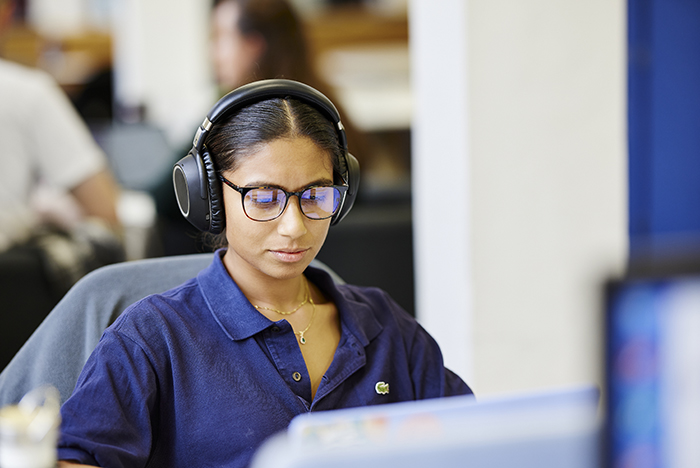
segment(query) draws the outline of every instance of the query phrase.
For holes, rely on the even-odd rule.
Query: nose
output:
[[[278,231],[281,235],[289,237],[297,238],[307,233],[307,229],[305,223],[306,219],[305,215],[301,212],[298,197],[294,194],[288,201],[285,210],[279,218]]]

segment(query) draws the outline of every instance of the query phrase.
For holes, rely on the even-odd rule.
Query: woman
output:
[[[63,406],[59,457],[64,467],[79,463],[102,466],[247,466],[256,449],[268,436],[285,429],[294,416],[308,412],[472,393],[467,384],[444,367],[437,343],[404,311],[379,289],[335,284],[326,272],[308,266],[324,242],[330,225],[339,222],[351,207],[360,169],[348,152],[342,125],[333,104],[313,88],[286,80],[267,80],[236,89],[216,104],[198,131],[192,151],[174,169],[177,197],[184,215],[196,226],[219,234],[227,246],[218,250],[210,267],[180,287],[135,303],[108,329],[86,365],[71,398]]]
[[[214,0],[210,24],[212,33],[211,44],[211,57],[215,78],[222,95],[250,82],[263,79],[285,78],[302,82],[313,86],[332,98],[331,94],[316,74],[310,55],[303,22],[288,0]],[[150,191],[155,200],[159,218],[159,239],[164,255],[175,255],[211,250],[206,240],[199,238],[189,225],[183,222],[172,196],[171,174],[167,173],[156,181]],[[359,155],[371,157],[366,135],[346,119],[344,123],[348,134],[353,143],[353,149]],[[362,160],[364,167],[369,167],[368,160]]]

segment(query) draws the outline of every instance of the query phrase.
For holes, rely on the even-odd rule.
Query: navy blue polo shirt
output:
[[[380,289],[335,284],[326,272],[310,267],[305,273],[308,279],[336,303],[341,320],[341,337],[332,362],[312,399],[310,379],[292,327],[285,319],[273,323],[254,308],[228,274],[221,260],[222,250],[199,276],[165,293],[147,297],[128,308],[103,335],[84,368],[74,392],[61,409],[63,419],[58,458],[107,467],[167,466],[171,468],[196,466],[247,467],[256,449],[270,436],[286,428],[293,417],[302,413],[472,393],[462,380],[444,367],[440,350],[428,333]],[[375,387],[379,381],[388,384],[389,393],[379,393]]]

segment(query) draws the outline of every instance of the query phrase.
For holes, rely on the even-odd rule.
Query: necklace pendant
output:
[[[303,332],[299,332],[299,340],[302,345],[307,343]]]

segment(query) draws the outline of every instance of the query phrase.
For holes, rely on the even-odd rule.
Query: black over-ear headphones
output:
[[[235,111],[257,102],[274,98],[293,98],[313,107],[332,122],[337,132],[342,151],[340,162],[340,176],[349,187],[338,211],[331,219],[331,225],[337,224],[348,214],[356,199],[360,178],[359,161],[347,151],[347,139],[338,111],[330,100],[317,90],[305,84],[295,81],[283,79],[273,79],[254,82],[243,86],[227,94],[214,105],[196,132],[191,150],[186,156],[176,163],[173,169],[173,180],[177,202],[181,212],[188,221],[200,230],[218,234],[224,229],[225,221],[221,191],[221,182],[205,144],[206,137],[213,125]]]

